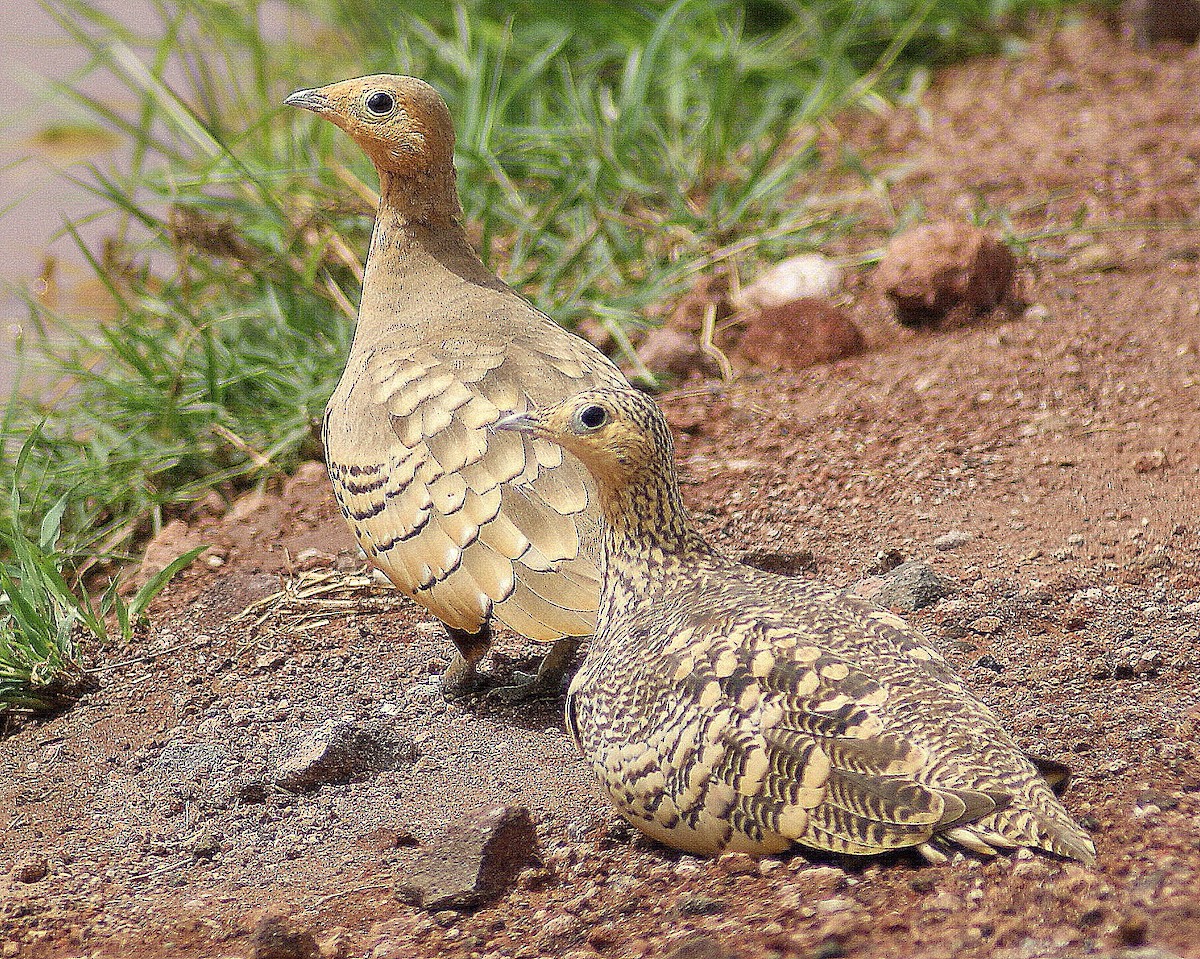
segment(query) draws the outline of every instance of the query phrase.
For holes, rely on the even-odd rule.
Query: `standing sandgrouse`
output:
[[[344,374],[326,409],[324,431],[327,465],[339,504],[371,563],[404,592],[441,619],[460,653],[442,678],[446,691],[467,690],[475,681],[475,664],[490,648],[492,618],[537,641],[559,641],[538,673],[543,685],[556,685],[579,637],[591,634],[598,600],[599,529],[595,493],[585,470],[559,447],[535,438],[489,431],[503,411],[552,404],[588,387],[626,385],[624,377],[603,354],[532,307],[483,265],[467,239],[456,189],[451,116],[439,93],[420,79],[379,74],[292,93],[285,103],[313,111],[342,128],[371,159],[379,176],[381,197],[365,269],[358,324]]]
[[[718,555],[693,526],[681,502],[667,424],[651,399],[628,389],[594,389],[545,410],[506,417],[496,428],[551,439],[576,455],[596,479],[603,516],[605,563],[596,634],[567,697],[567,721],[576,742],[620,814],[647,835],[675,848],[704,855],[730,850],[767,855],[795,845],[857,856],[914,846],[932,859],[945,859],[939,847],[951,842],[984,854],[1023,845],[1090,863],[1096,854],[1092,842],[1069,816],[1031,761],[920,635],[890,612],[830,587],[760,571]]]

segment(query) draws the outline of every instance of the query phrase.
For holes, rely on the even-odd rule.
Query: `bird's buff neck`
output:
[[[440,295],[460,281],[501,289],[503,284],[482,263],[472,247],[462,225],[462,209],[457,197],[454,174],[451,168],[440,173],[401,174],[380,170],[381,198],[371,242],[364,283],[364,307],[387,316],[407,304],[418,302],[429,290],[438,290]]]
[[[423,225],[437,227],[449,224],[460,225],[463,213],[457,194],[456,178],[452,165],[449,169],[403,173],[378,168],[381,198],[378,221],[392,228],[405,229]]]
[[[647,557],[676,555],[689,552],[711,553],[712,549],[693,524],[683,504],[675,474],[668,464],[657,463],[622,482],[607,482],[600,484],[600,503],[605,522],[605,548],[610,559],[618,562],[625,556]]]

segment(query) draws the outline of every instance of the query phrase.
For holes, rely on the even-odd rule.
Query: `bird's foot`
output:
[[[457,698],[469,695],[478,691],[486,684],[478,672],[477,664],[487,653],[491,644],[491,628],[489,623],[484,623],[481,629],[475,633],[446,625],[446,632],[454,644],[456,651],[454,659],[442,674],[440,685],[445,698]]]
[[[474,662],[468,660],[460,655],[456,655],[454,660],[442,674],[439,685],[443,696],[447,698],[461,698],[477,692],[485,685],[485,680],[480,675]]]
[[[572,664],[582,639],[567,637],[557,641],[542,661],[536,674],[517,671],[513,673],[514,683],[497,687],[487,694],[490,698],[512,703],[548,698],[556,698],[560,693],[564,676]]]
[[[561,689],[561,677],[555,677],[552,682],[545,681],[539,673],[531,673],[515,670],[512,683],[496,687],[489,691],[488,698],[509,703],[515,703],[556,698]]]

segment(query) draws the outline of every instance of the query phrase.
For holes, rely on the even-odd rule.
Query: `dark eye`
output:
[[[394,101],[391,95],[382,91],[377,91],[372,93],[367,97],[366,102],[367,109],[372,113],[378,115],[384,115],[390,112],[394,106]]]
[[[598,405],[590,405],[579,411],[578,418],[579,422],[587,429],[596,429],[604,425],[608,419],[608,413],[604,408]]]

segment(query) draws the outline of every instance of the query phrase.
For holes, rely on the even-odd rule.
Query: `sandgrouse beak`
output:
[[[305,109],[319,114],[324,113],[332,109],[332,105],[327,96],[318,89],[304,89],[293,93],[285,99],[284,104]]]
[[[502,431],[512,431],[533,434],[540,434],[544,429],[542,422],[534,413],[512,413],[502,418],[494,424],[492,429]]]

